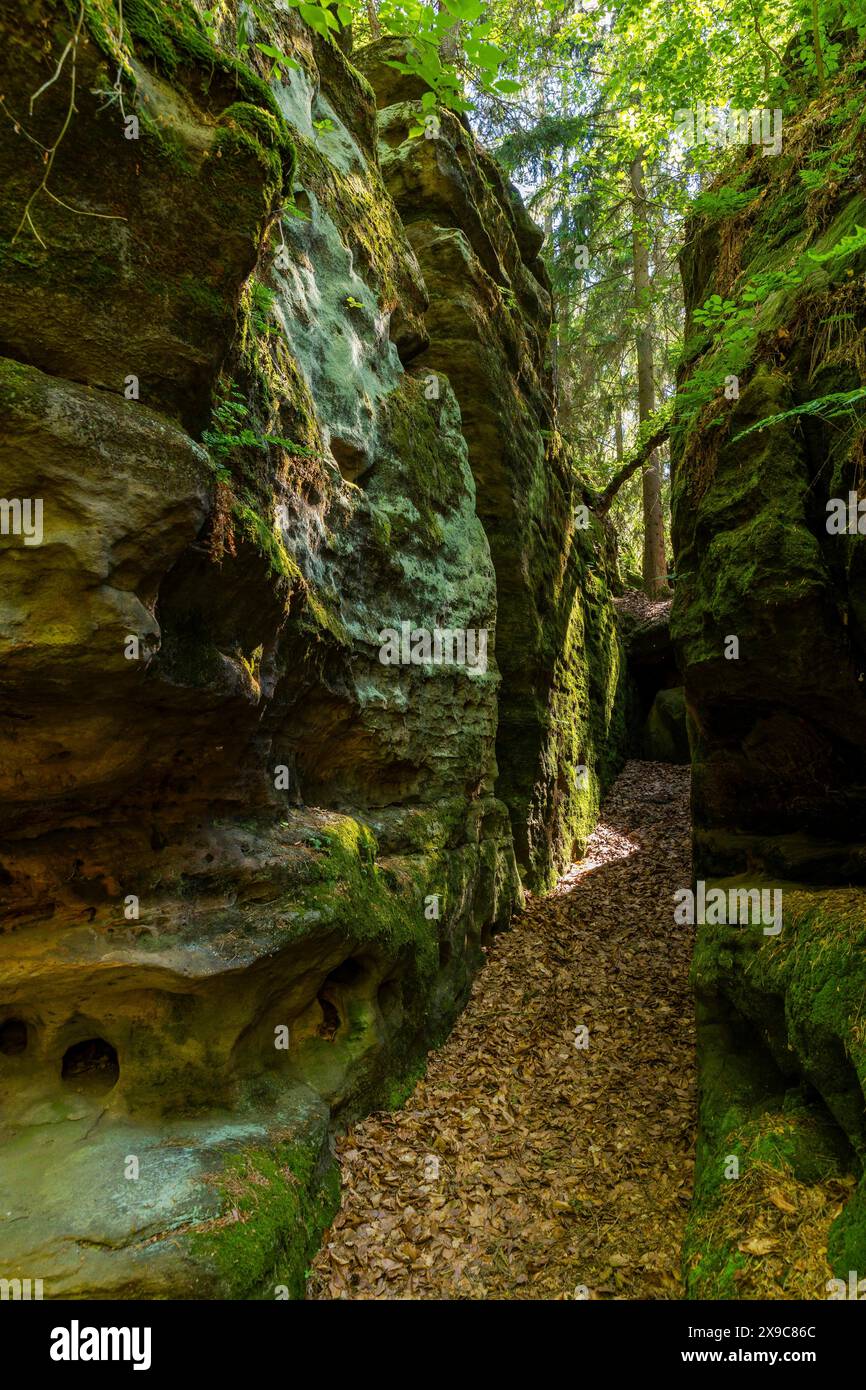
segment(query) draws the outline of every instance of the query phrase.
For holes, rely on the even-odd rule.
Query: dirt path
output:
[[[496,938],[464,1014],[402,1111],[373,1115],[354,1127],[338,1146],[344,1182],[343,1206],[314,1264],[308,1291],[311,1298],[575,1298],[674,1298],[680,1295],[679,1250],[691,1183],[694,1118],[694,1026],[687,982],[691,930],[673,924],[673,890],[690,884],[687,768],[632,762],[610,793],[586,855],[549,898],[535,900],[511,931]],[[579,1026],[588,1027],[588,1047],[577,1048]]]

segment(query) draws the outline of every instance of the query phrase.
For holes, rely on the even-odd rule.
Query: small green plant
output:
[[[830,184],[840,184],[848,177],[856,160],[856,155],[852,152],[828,161],[830,151],[819,151],[809,157],[809,163],[812,167],[799,170],[800,179],[810,193]]]
[[[323,118],[312,122],[314,129],[320,133],[329,133],[335,130],[334,122],[329,118]]]
[[[714,396],[729,375],[739,375],[747,364],[758,340],[757,310],[772,293],[802,285],[809,266],[802,259],[791,269],[762,272],[750,278],[744,286],[737,301],[726,299],[717,294],[711,295],[693,314],[695,323],[712,334],[713,356],[708,366],[696,368],[684,383],[677,397],[677,408],[680,421],[694,417]],[[720,427],[721,416],[707,422],[707,428]],[[684,346],[684,351],[694,343],[693,339]]]
[[[261,336],[280,333],[279,327],[269,321],[273,305],[276,298],[276,292],[258,281],[254,279],[251,283],[251,295],[249,315],[251,324],[256,335]]]
[[[300,65],[281,50],[267,43],[256,42],[257,49],[273,60],[273,66],[270,74],[281,80],[284,70],[291,70],[300,71]]]
[[[763,272],[752,277],[745,285],[741,295],[742,303],[748,305],[755,305],[763,302],[769,295],[778,291],[796,287],[802,283],[805,277],[805,270],[795,265],[792,269]]]
[[[713,294],[706,300],[702,306],[694,310],[693,318],[696,323],[712,331],[716,331],[727,323],[738,308],[736,302],[723,298],[717,294]]]
[[[807,253],[811,260],[821,263],[846,257],[856,252],[866,248],[866,228],[855,224],[854,231],[841,238],[839,242],[827,252],[819,252],[811,248]]]
[[[207,38],[213,46],[217,46],[219,37],[217,13],[216,8],[201,11],[201,17]]]
[[[846,415],[856,421],[857,417],[854,406],[866,398],[866,387],[861,387],[845,392],[836,392],[810,400],[786,411],[766,417],[735,436],[732,444],[755,432],[761,431],[784,421],[805,416],[817,416],[828,419],[834,419]]]
[[[438,134],[439,126],[439,119],[437,113],[437,100],[434,91],[426,91],[421,97],[419,109],[414,118],[414,122],[408,132],[408,138],[413,139]]]
[[[703,216],[709,219],[722,218],[737,214],[754,201],[756,194],[754,190],[741,191],[731,187],[724,187],[716,191],[707,191],[699,195],[694,201],[692,208],[693,214]]]
[[[226,393],[213,409],[211,427],[202,432],[202,441],[209,450],[214,466],[214,472],[219,482],[231,483],[231,475],[225,463],[235,450],[248,448],[264,451],[273,446],[282,448],[294,456],[311,457],[314,451],[280,436],[260,433],[252,427],[249,408],[236,383],[231,383]]]
[[[266,31],[273,21],[261,6],[249,0],[239,4],[234,39],[237,55],[246,62],[253,47],[272,60],[271,76],[281,79],[285,70],[300,70],[300,65],[280,49],[271,44],[255,40],[253,19]],[[201,12],[201,17],[208,39],[214,47],[220,46],[220,24],[219,5]]]
[[[350,294],[346,296],[345,302],[348,307],[355,310],[363,309],[363,303]]]

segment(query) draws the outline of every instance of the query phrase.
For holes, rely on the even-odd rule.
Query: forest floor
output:
[[[612,1299],[681,1297],[680,1248],[691,1191],[696,1103],[693,1006],[687,983],[693,932],[673,922],[673,891],[691,884],[687,767],[631,761],[612,788],[585,856],[547,897],[533,899],[510,931],[495,937],[466,1009],[442,1049],[430,1055],[427,1073],[401,1110],[374,1114],[353,1127],[337,1144],[343,1180],[342,1206],[313,1265],[307,1296],[316,1299]]]

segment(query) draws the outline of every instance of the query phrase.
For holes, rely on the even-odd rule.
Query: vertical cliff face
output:
[[[781,927],[700,926],[695,968],[702,1022],[703,1131],[698,1198],[689,1262],[694,1293],[742,1297],[754,1292],[755,1265],[737,1240],[747,1202],[762,1202],[780,1173],[791,1183],[817,1234],[800,1270],[776,1271],[776,1296],[822,1297],[829,1270],[815,1254],[863,1162],[866,1062],[862,1024],[866,738],[864,602],[861,531],[840,534],[829,524],[838,500],[862,492],[866,323],[862,54],[854,54],[846,70],[798,117],[785,122],[781,158],[750,154],[731,179],[708,190],[682,259],[690,321],[689,362],[678,387],[682,409],[674,449],[673,520],[678,580],[672,622],[691,723],[696,876],[728,886],[782,888]],[[862,1186],[829,1233],[829,1262],[842,1277],[865,1262]],[[747,1183],[725,1182],[724,1157],[734,1153],[746,1165]],[[723,307],[707,323],[692,317],[713,295]]]
[[[380,114],[365,77],[287,12],[261,38],[298,64],[280,79],[218,55],[191,5],[125,0],[122,42],[108,7],[34,1],[5,35],[3,90],[8,111],[44,147],[69,123],[47,172],[39,148],[10,122],[0,142],[4,195],[0,249],[0,474],[8,519],[0,545],[0,892],[0,1077],[4,1105],[0,1161],[6,1262],[46,1280],[46,1296],[105,1294],[273,1297],[277,1284],[299,1293],[307,1255],[336,1200],[327,1136],[330,1122],[396,1099],[464,1003],[488,935],[508,923],[521,894],[514,846],[535,883],[549,877],[584,832],[619,752],[619,658],[599,536],[573,531],[569,478],[558,454],[543,363],[549,308],[536,228],[464,127],[446,116],[439,140],[407,140],[406,110],[389,102]],[[65,65],[26,113],[69,42]]]
[[[389,65],[402,55],[398,41],[385,40],[358,51],[355,60],[377,88],[380,166],[431,295],[425,323],[429,338],[414,369],[446,373],[457,398],[477,493],[477,510],[489,543],[497,584],[497,659],[502,676],[497,737],[498,794],[508,806],[518,859],[533,887],[547,887],[584,841],[595,819],[599,796],[617,768],[625,747],[626,674],[610,601],[604,532],[596,519],[575,527],[575,507],[582,501],[556,431],[547,358],[551,318],[550,284],[540,253],[543,236],[496,163],[455,116],[446,111],[416,139],[418,82]]]

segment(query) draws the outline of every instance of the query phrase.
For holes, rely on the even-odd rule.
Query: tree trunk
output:
[[[378,16],[376,0],[366,0],[366,6],[368,19],[373,40],[377,40],[381,37],[382,33],[381,25]]]
[[[460,32],[461,26],[458,20],[447,29],[440,40],[439,49],[440,59],[447,64],[456,65],[461,57]],[[441,13],[446,9],[441,0],[437,0],[436,6],[437,12]]]
[[[631,165],[633,274],[638,378],[638,402],[640,423],[648,420],[655,410],[649,259],[649,244],[642,154],[638,154]],[[667,583],[663,517],[661,501],[661,480],[657,451],[649,454],[642,476],[644,536],[643,557],[643,578],[647,594],[652,597],[665,597],[669,591]]]

